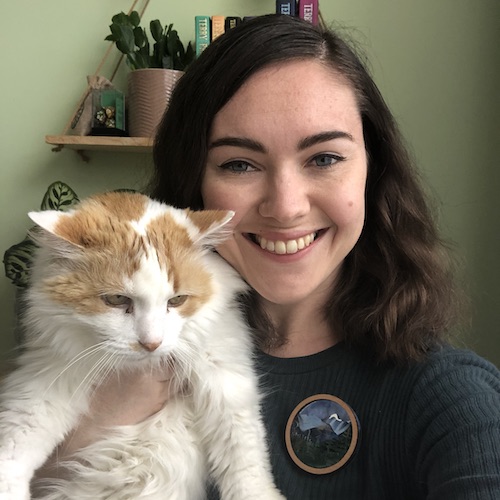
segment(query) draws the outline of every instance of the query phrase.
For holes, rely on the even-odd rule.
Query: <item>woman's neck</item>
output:
[[[269,316],[280,338],[286,339],[282,345],[269,349],[268,354],[278,357],[297,357],[311,355],[322,351],[336,344],[339,340],[326,320],[323,312],[315,305],[312,307],[305,304],[280,305],[263,302],[264,309]]]

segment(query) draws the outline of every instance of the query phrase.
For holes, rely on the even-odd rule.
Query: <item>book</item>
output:
[[[235,27],[242,22],[240,17],[232,16],[227,16],[225,20],[225,30],[227,31]]]
[[[276,0],[276,13],[278,14],[296,16],[297,14],[297,4],[296,0]]]
[[[317,25],[318,23],[319,9],[318,0],[299,0],[299,4],[298,15],[300,18],[312,23],[313,25]]]
[[[219,36],[223,34],[225,30],[225,16],[219,15],[214,15],[211,20],[212,22],[212,31],[211,40],[213,41]]]
[[[210,16],[195,16],[195,36],[196,56],[199,56],[208,45],[211,40],[211,35]]]

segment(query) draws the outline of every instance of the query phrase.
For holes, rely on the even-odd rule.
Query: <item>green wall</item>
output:
[[[321,10],[326,20],[333,21],[354,38],[369,57],[375,78],[401,125],[411,148],[440,203],[441,223],[444,234],[456,243],[456,251],[464,263],[464,279],[472,299],[473,319],[464,343],[500,365],[500,265],[500,239],[498,227],[500,177],[497,156],[500,108],[499,96],[500,72],[498,61],[500,1],[491,0],[321,0]],[[94,72],[108,45],[104,40],[112,15],[122,10],[127,11],[132,2],[120,0],[74,0],[70,2],[16,0],[2,5],[2,77],[0,85],[0,200],[0,251],[21,240],[30,224],[25,213],[38,207],[46,187],[54,180],[67,181],[81,197],[106,189],[120,187],[142,187],[148,175],[151,159],[147,154],[90,152],[90,163],[84,163],[74,151],[66,150],[54,154],[44,142],[44,136],[62,131],[86,85],[86,75]],[[159,18],[163,23],[174,22],[183,40],[194,38],[193,17],[197,14],[253,15],[272,12],[275,0],[191,0],[187,2],[151,0],[144,20]],[[12,353],[14,320],[14,286],[0,273],[0,362]],[[124,68],[117,80],[123,83],[126,72]],[[117,60],[117,53],[113,52],[111,63]]]

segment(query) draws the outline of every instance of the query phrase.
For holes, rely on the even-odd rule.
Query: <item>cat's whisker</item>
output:
[[[186,380],[190,379],[195,357],[196,357],[197,349],[190,345],[184,342],[183,349],[178,350],[174,359],[170,358],[169,361],[172,371],[177,378],[179,383]]]
[[[63,375],[77,363],[90,356],[96,353],[103,348],[105,341],[98,344],[93,345],[85,349],[72,358],[64,368],[58,374],[46,388],[44,394],[45,395],[51,388],[60,378]]]
[[[89,371],[76,388],[74,392],[71,397],[72,399],[83,390],[85,393],[87,389],[92,386],[93,383],[98,376],[101,371],[106,369],[108,361],[113,358],[114,354],[111,352],[107,351],[98,359]]]
[[[93,369],[91,375],[87,382],[87,388],[91,388],[90,389],[88,396],[91,399],[101,384],[106,381],[110,373],[116,369],[116,364],[112,353],[108,353],[107,355],[103,356]],[[85,387],[84,389],[85,393],[87,390]],[[110,359],[112,361],[109,363]]]

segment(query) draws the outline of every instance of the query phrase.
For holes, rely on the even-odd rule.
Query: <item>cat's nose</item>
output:
[[[139,344],[145,349],[150,352],[152,352],[156,350],[161,344],[161,341],[153,342],[143,342],[139,341]]]

